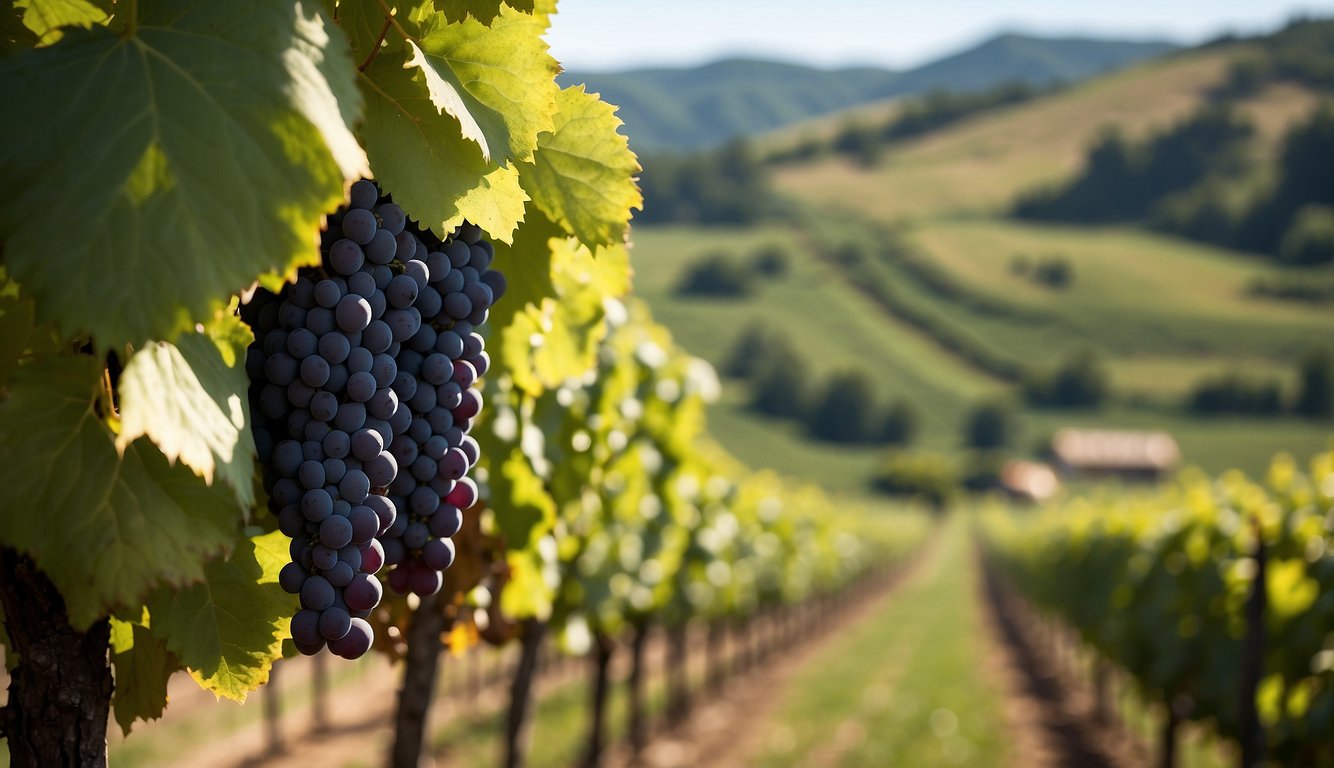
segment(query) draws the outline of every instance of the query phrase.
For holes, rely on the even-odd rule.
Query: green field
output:
[[[1019,191],[1067,177],[1079,167],[1085,147],[1106,124],[1117,123],[1132,137],[1161,127],[1190,113],[1225,75],[1229,52],[1215,51],[1187,56],[1162,58],[1036,101],[991,111],[894,147],[881,165],[868,170],[841,159],[781,168],[774,177],[781,191],[794,197],[857,210],[883,221],[929,218],[944,212],[994,214],[1006,206]]]
[[[1297,419],[1194,418],[1182,406],[1199,380],[1232,372],[1279,384],[1286,398],[1297,390],[1297,361],[1314,347],[1334,350],[1334,313],[1325,305],[1257,298],[1247,293],[1251,282],[1284,272],[1262,258],[1127,227],[1037,225],[1000,216],[1018,193],[1074,173],[1089,142],[1109,123],[1135,137],[1160,128],[1196,109],[1225,74],[1234,47],[1165,58],[1027,103],[996,109],[890,148],[886,162],[869,170],[836,157],[774,169],[776,187],[802,214],[757,228],[637,227],[633,235],[637,290],[688,350],[723,369],[741,332],[756,324],[784,333],[804,355],[815,386],[835,371],[857,367],[872,373],[883,402],[900,397],[915,405],[921,417],[920,445],[937,450],[956,449],[966,409],[980,399],[1006,393],[1016,401],[1019,371],[1043,373],[1088,350],[1096,355],[1112,386],[1112,403],[1093,413],[1022,409],[1016,447],[1023,454],[1060,426],[1169,430],[1180,442],[1185,461],[1216,471],[1232,466],[1259,473],[1276,450],[1308,454],[1328,446],[1334,425]],[[812,442],[797,424],[753,415],[744,382],[731,381],[712,413],[713,432],[723,445],[751,465],[771,467],[841,489],[863,488],[881,452],[874,448],[847,448]],[[744,260],[761,244],[786,244],[792,269],[782,279],[762,281],[753,294],[730,299],[683,297],[674,288],[691,263],[716,252]],[[1249,98],[1240,108],[1257,126],[1256,152],[1273,154],[1286,126],[1308,114],[1318,99],[1296,86],[1274,85]],[[1061,289],[1034,280],[1031,266],[1055,256],[1069,263],[1072,279]],[[846,115],[786,132],[819,132],[848,119]],[[864,254],[854,267],[837,256],[851,243]],[[1334,267],[1293,273],[1328,281]],[[901,246],[886,249],[887,231]]]
[[[686,348],[722,368],[742,331],[755,321],[788,333],[812,365],[811,376],[818,381],[840,367],[861,366],[874,373],[883,397],[900,396],[917,405],[922,417],[921,445],[942,451],[957,448],[965,411],[975,400],[1007,391],[1005,383],[941,348],[927,333],[900,321],[865,297],[833,263],[798,252],[789,275],[739,300],[682,297],[673,290],[683,270],[700,258],[717,250],[741,256],[768,242],[802,243],[792,229],[775,226],[761,229],[640,228],[633,233],[637,291]],[[1126,399],[1093,413],[1023,409],[1016,447],[1027,453],[1039,439],[1063,426],[1168,430],[1179,440],[1185,461],[1215,472],[1233,466],[1259,473],[1278,449],[1305,455],[1326,447],[1334,430],[1331,425],[1297,419],[1193,418],[1175,405],[1197,376],[1234,367],[1292,381],[1292,367],[1265,354],[1265,321],[1294,349],[1323,338],[1318,311],[1296,312],[1284,304],[1274,318],[1255,308],[1258,328],[1222,320],[1214,328],[1205,302],[1163,306],[1157,320],[1133,316],[1134,332],[1115,322],[1116,307],[1109,301],[1064,309],[1082,320],[1089,335],[1075,335],[1064,322],[1044,325],[982,313],[918,290],[909,299],[999,351],[1020,359],[1031,349],[1035,361],[1051,365],[1094,340],[1095,348],[1113,351],[1105,359],[1114,387],[1160,400],[1145,406]],[[746,408],[748,395],[743,382],[727,380],[722,400],[711,408],[711,433],[730,451],[754,467],[769,467],[845,491],[864,487],[882,451],[873,447],[844,447],[811,441],[795,423],[756,415]],[[1003,231],[1017,226],[999,222],[963,222],[963,238],[987,227]],[[1201,354],[1195,340],[1172,342],[1193,330],[1220,351]],[[1239,273],[1233,257],[1225,254],[1216,274]],[[1182,244],[1177,260],[1201,259],[1196,246]],[[1179,269],[1180,261],[1159,258],[1144,262]],[[1113,235],[1130,241],[1151,236],[1126,230]],[[899,270],[892,275],[904,285],[912,285],[912,277]],[[1168,285],[1150,270],[1150,284]],[[1135,340],[1144,336],[1143,351],[1135,351]]]

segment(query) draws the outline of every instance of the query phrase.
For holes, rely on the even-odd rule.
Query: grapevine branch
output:
[[[371,48],[370,52],[366,58],[358,68],[358,72],[364,72],[377,56],[391,26],[392,15],[386,15],[385,22],[377,39]]]
[[[405,40],[415,42],[413,36],[400,24],[387,4],[384,0],[376,0],[377,4],[385,15],[387,23],[392,25]]]

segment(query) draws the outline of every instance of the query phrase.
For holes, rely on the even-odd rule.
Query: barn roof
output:
[[[1179,447],[1171,435],[1162,431],[1126,431],[1063,429],[1054,434],[1052,447],[1055,458],[1061,463],[1075,469],[1117,471],[1160,471],[1172,468],[1180,461]]]

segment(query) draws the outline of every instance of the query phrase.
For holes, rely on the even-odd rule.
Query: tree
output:
[[[1278,246],[1278,258],[1285,264],[1297,266],[1313,265],[1334,262],[1334,206],[1309,204],[1299,209]]]
[[[994,400],[977,404],[970,409],[966,415],[963,427],[963,442],[967,447],[985,450],[1005,448],[1009,446],[1013,440],[1014,425],[1011,407],[1005,402]]]
[[[1295,412],[1309,418],[1319,419],[1334,416],[1334,361],[1328,353],[1322,350],[1312,350],[1300,362],[1298,392],[1293,408]]]
[[[906,400],[901,398],[893,401],[886,411],[880,432],[880,439],[890,445],[905,447],[911,444],[917,433],[920,419],[917,410]]]
[[[791,346],[785,344],[774,349],[766,359],[757,362],[751,380],[751,408],[759,413],[786,418],[803,418],[808,411],[810,396],[809,374],[810,368]]]
[[[864,370],[838,372],[831,379],[808,416],[807,425],[811,434],[818,438],[839,443],[861,443],[873,438],[877,422],[877,409],[873,381]]]
[[[755,284],[755,273],[748,267],[726,253],[711,253],[703,256],[688,267],[675,288],[678,295],[720,297],[741,297],[753,293]]]
[[[1025,382],[1024,391],[1025,399],[1032,405],[1055,408],[1089,408],[1099,406],[1106,396],[1108,387],[1106,374],[1093,351],[1084,351],[1069,360],[1049,375],[1032,377]]]

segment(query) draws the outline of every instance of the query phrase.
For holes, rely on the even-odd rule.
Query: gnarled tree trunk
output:
[[[395,716],[395,735],[390,764],[393,768],[418,768],[426,739],[426,730],[430,705],[433,698],[442,644],[440,638],[442,633],[447,630],[449,622],[439,608],[440,593],[421,599],[406,633],[408,647],[402,686],[399,693],[397,710]]]
[[[644,652],[650,625],[646,619],[635,623],[634,627],[631,650],[631,667],[629,675],[629,724],[631,747],[634,755],[639,755],[647,745],[648,737],[648,728],[645,683],[645,671]]]
[[[0,549],[0,593],[10,653],[18,660],[11,674],[8,703],[0,712],[0,729],[8,743],[12,768],[102,767],[106,765],[106,734],[113,684],[108,656],[110,623],[103,618],[81,633],[69,625],[65,602],[55,587],[28,557],[6,547]]]
[[[605,744],[606,704],[610,687],[610,666],[615,648],[615,643],[613,639],[601,632],[596,632],[593,659],[594,682],[592,693],[589,728],[584,758],[581,764],[584,768],[597,768],[601,765]]]
[[[547,622],[532,619],[522,621],[521,653],[510,688],[510,701],[507,719],[504,765],[508,768],[520,768],[525,764],[531,737],[533,693],[533,682],[538,670],[540,655],[547,628]]]

